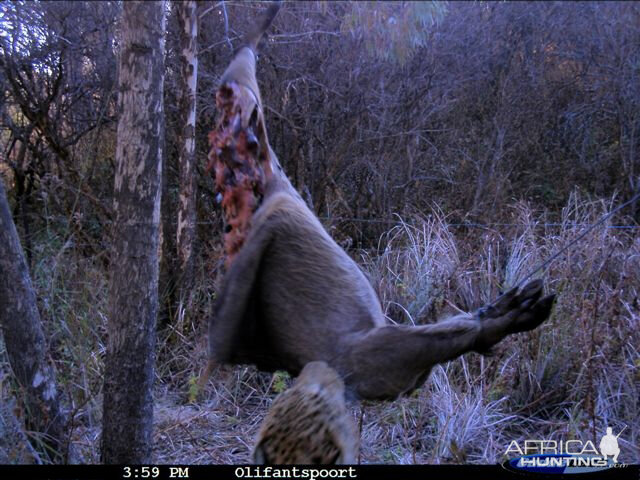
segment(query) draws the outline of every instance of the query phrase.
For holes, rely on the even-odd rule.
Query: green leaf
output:
[[[284,392],[288,387],[289,381],[291,378],[287,372],[283,371],[276,371],[273,376],[272,390],[278,394]]]
[[[195,403],[196,400],[199,393],[198,382],[198,378],[194,376],[191,376],[188,381],[188,399],[189,403]]]

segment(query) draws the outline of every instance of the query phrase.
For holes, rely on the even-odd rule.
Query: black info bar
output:
[[[582,478],[599,479],[640,480],[640,465],[625,465],[621,468],[614,468],[594,473],[574,474],[545,474],[514,472],[507,470],[500,465],[402,465],[306,466],[221,465],[87,465],[45,466],[29,465],[0,465],[0,478],[7,480],[33,479],[38,480],[121,480],[155,479],[226,480],[251,479],[283,479],[322,480],[328,479],[391,480],[428,480],[460,478],[477,479],[518,479],[522,480],[540,478],[552,479],[567,478],[578,480]]]

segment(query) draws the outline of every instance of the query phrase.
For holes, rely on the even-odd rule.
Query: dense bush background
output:
[[[429,322],[451,311],[475,309],[524,277],[531,269],[616,206],[640,192],[640,5],[632,2],[449,3],[419,5],[406,2],[359,5],[347,2],[298,2],[283,7],[259,61],[259,75],[270,138],[291,180],[339,243],[367,270],[389,316],[399,322]],[[118,2],[16,2],[0,6],[0,168],[37,291],[45,328],[71,422],[77,461],[97,462],[117,112]],[[640,462],[640,279],[640,202],[636,202],[599,227],[550,266],[544,275],[548,289],[560,294],[551,322],[537,331],[505,341],[493,359],[471,355],[435,369],[428,384],[410,398],[355,409],[363,429],[362,462],[496,462],[513,439],[536,438],[599,440],[607,425],[620,432],[621,462]],[[197,138],[198,186],[197,286],[187,303],[176,300],[168,267],[162,279],[162,309],[157,371],[156,454],[158,462],[246,462],[256,428],[277,391],[288,383],[286,376],[260,374],[249,368],[229,368],[219,373],[200,405],[186,405],[187,389],[205,362],[205,318],[218,286],[221,262],[220,215],[214,201],[212,181],[205,175],[207,136],[216,115],[213,93],[240,37],[263,6],[257,2],[201,2]],[[179,116],[177,19],[169,12],[165,96],[166,122],[163,203],[163,266],[172,263],[177,202]],[[25,462],[28,455],[14,444],[1,445],[0,459]],[[2,402],[18,394],[9,380],[0,382]],[[0,364],[2,378],[11,378],[3,355]]]

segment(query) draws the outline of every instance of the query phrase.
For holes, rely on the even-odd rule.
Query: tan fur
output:
[[[336,244],[290,184],[266,139],[266,129],[263,118],[262,141],[267,144],[272,170],[266,181],[262,202],[253,215],[250,231],[227,273],[209,324],[210,360],[206,374],[218,363],[252,363],[265,370],[283,369],[295,374],[309,362],[323,360],[336,370],[343,379],[349,392],[368,399],[394,398],[421,385],[434,365],[470,351],[486,352],[508,334],[531,330],[549,317],[554,296],[542,297],[542,281],[533,281],[522,289],[508,292],[491,305],[473,314],[464,314],[433,324],[419,326],[389,325],[383,315],[378,297],[357,264]],[[235,58],[225,75],[226,81],[249,85],[255,94],[246,99],[250,102],[260,98],[255,77],[255,58],[249,48],[247,53]]]
[[[541,299],[542,282],[534,281],[521,291],[514,289],[503,296],[493,305],[472,315],[460,315],[434,324],[421,326],[387,325],[376,294],[359,267],[331,238],[303,202],[285,190],[271,193],[256,212],[249,237],[227,274],[213,315],[210,321],[209,338],[212,361],[219,363],[252,363],[265,370],[284,369],[296,374],[309,361],[324,360],[341,374],[350,389],[362,398],[393,398],[420,386],[434,364],[449,360],[469,351],[486,351],[508,334],[533,329],[548,317],[553,300],[552,296]]]
[[[339,375],[324,362],[312,362],[306,365],[292,387],[281,394],[276,398],[262,423],[253,455],[255,464],[356,464],[359,441],[356,425],[345,404],[344,385]]]

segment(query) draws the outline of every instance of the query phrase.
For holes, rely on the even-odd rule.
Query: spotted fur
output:
[[[254,452],[254,462],[262,464],[343,464],[356,462],[359,442],[355,423],[345,404],[344,393],[344,385],[338,374],[324,362],[312,362],[307,364],[292,387],[277,397],[262,424]]]

